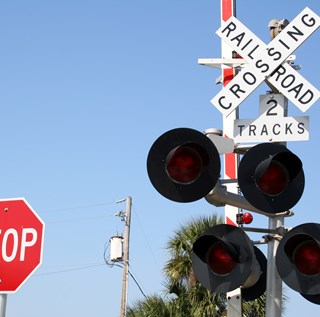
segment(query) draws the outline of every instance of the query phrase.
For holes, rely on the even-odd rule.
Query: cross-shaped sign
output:
[[[320,96],[320,92],[292,68],[286,61],[289,55],[295,50],[314,32],[320,27],[320,17],[308,8],[305,8],[288,26],[267,45],[262,41],[238,20],[232,16],[226,21],[216,33],[249,63],[239,74],[214,97],[211,101],[223,115],[227,116],[265,80],[267,80],[301,110],[306,111],[317,101]]]

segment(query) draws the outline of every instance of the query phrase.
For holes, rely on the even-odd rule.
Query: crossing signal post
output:
[[[188,128],[177,128],[164,133],[153,144],[149,152],[147,160],[147,169],[150,180],[157,191],[165,197],[176,202],[192,202],[207,196],[218,185],[221,166],[219,152],[213,141],[201,132]],[[267,261],[265,256],[252,242],[242,228],[226,224],[212,227],[194,242],[192,260],[193,269],[198,280],[205,288],[218,293],[226,293],[241,287],[241,292],[243,300],[253,300],[261,296],[266,291],[267,271]],[[248,150],[241,159],[238,170],[238,182],[243,195],[247,200],[248,209],[253,211],[264,210],[264,215],[268,216],[271,222],[276,219],[299,201],[303,193],[305,181],[302,161],[284,145],[269,143],[261,143]],[[304,297],[315,304],[320,304],[320,224],[303,224],[285,233],[278,248],[276,259],[276,268],[281,278],[288,286],[297,291]],[[237,206],[237,199],[239,199],[239,207],[243,203],[241,195],[233,195],[232,201],[225,198],[225,203]],[[249,223],[253,220],[250,214],[244,213],[242,223]]]
[[[221,0],[222,10],[222,27],[216,32],[232,50],[232,56],[219,59],[202,60],[199,64],[221,68],[223,73],[223,82],[228,78],[222,91],[211,101],[224,116],[224,135],[233,142],[231,151],[229,142],[226,151],[221,151],[214,140],[200,132],[189,128],[173,129],[160,136],[151,147],[147,160],[147,168],[150,181],[158,192],[165,197],[176,202],[191,202],[204,198],[210,203],[216,206],[236,207],[241,210],[241,224],[249,224],[252,220],[249,214],[242,214],[242,209],[256,212],[267,216],[269,221],[269,229],[249,228],[269,233],[265,241],[268,245],[268,260],[249,238],[244,228],[236,227],[236,223],[215,226],[207,230],[193,244],[192,267],[197,279],[204,287],[213,292],[222,293],[236,292],[234,297],[246,300],[255,300],[266,291],[266,317],[281,317],[282,281],[309,301],[315,304],[320,304],[320,224],[312,223],[302,224],[290,230],[284,227],[284,217],[293,213],[289,210],[296,205],[302,196],[304,190],[305,180],[302,161],[284,145],[288,141],[308,140],[306,138],[300,139],[298,133],[289,137],[273,128],[274,135],[269,134],[268,124],[277,127],[283,125],[290,126],[294,118],[287,117],[288,97],[301,111],[305,111],[320,98],[320,92],[297,73],[291,65],[289,55],[313,33],[320,27],[320,17],[308,8],[304,9],[291,23],[284,25],[290,30],[278,34],[272,32],[275,38],[267,46],[239,21],[234,17],[235,0]],[[240,146],[242,133],[247,129],[251,132],[252,120],[236,120],[238,105],[264,80],[273,90],[261,98],[266,101],[260,105],[260,118],[261,135],[243,142],[258,142],[257,146]],[[225,160],[225,165],[230,167],[231,174],[224,173],[225,180],[220,180],[220,154],[227,154],[231,161]],[[228,303],[228,317],[237,317],[242,315],[239,300],[234,307]],[[283,88],[285,80],[278,82],[279,76],[284,75],[300,82],[294,89],[289,84]],[[308,117],[299,117],[299,128],[308,135]],[[307,94],[313,97],[309,104],[299,95],[301,87],[307,87]],[[290,52],[281,52],[282,44],[295,39],[295,45],[290,46]],[[237,141],[228,133],[233,132],[237,121],[241,129]],[[279,49],[280,60],[273,59],[270,52]],[[234,77],[235,69],[241,65],[241,74]],[[248,35],[244,45],[240,45],[241,40]],[[234,58],[234,53],[240,54],[243,58]],[[305,23],[308,15],[310,24]],[[243,155],[239,163],[236,159]],[[278,93],[284,89],[284,95]],[[258,66],[263,62],[265,67]],[[291,92],[295,92],[293,99]]]

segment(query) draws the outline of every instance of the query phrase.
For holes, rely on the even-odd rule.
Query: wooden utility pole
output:
[[[129,195],[126,199],[125,225],[124,239],[123,248],[123,269],[122,290],[121,302],[120,311],[120,317],[125,317],[126,315],[127,298],[128,290],[128,284],[129,262],[129,247],[130,231],[131,215],[131,211],[132,199]]]

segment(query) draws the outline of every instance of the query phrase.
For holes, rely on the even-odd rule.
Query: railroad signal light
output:
[[[243,230],[237,227],[225,224],[221,224],[210,228],[199,238],[196,241],[193,246],[192,263],[193,270],[197,279],[202,286],[213,292],[220,293],[225,293],[240,287],[242,288],[242,298],[245,300],[253,300],[261,296],[266,291],[266,272],[267,260],[261,251],[254,246],[252,242]]]
[[[306,223],[295,227],[285,234],[278,247],[276,255],[276,264],[278,272],[283,281],[291,288],[299,293],[308,300],[316,304],[320,304],[320,224],[314,223]]]
[[[238,225],[249,224],[253,221],[253,217],[251,213],[247,212],[245,213],[238,213],[236,216],[236,222]]]
[[[213,142],[202,133],[196,130],[188,128],[178,128],[169,131],[160,136],[154,143],[149,152],[147,160],[147,169],[150,180],[157,191],[168,199],[179,202],[191,202],[202,198],[208,194],[214,187],[220,176],[220,170],[221,166],[219,154]]]
[[[304,188],[304,174],[301,160],[284,146],[279,144],[269,143],[263,143],[255,146],[248,151],[243,157],[239,164],[238,177],[239,186],[245,198],[255,207],[268,213],[277,213],[289,210],[298,202],[302,195]]]

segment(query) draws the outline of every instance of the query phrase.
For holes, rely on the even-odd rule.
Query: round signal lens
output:
[[[223,243],[219,242],[216,242],[209,251],[208,260],[208,264],[212,271],[217,274],[222,275],[230,274],[237,264],[228,251],[224,248]]]
[[[256,182],[257,185],[260,190],[264,193],[268,195],[277,195],[283,192],[285,189],[289,181],[289,176],[286,168],[280,162],[273,160],[263,174]]]
[[[299,244],[296,248],[293,254],[293,262],[294,264],[300,272],[306,275],[313,275],[320,274],[320,248],[316,241],[312,240],[308,240]]]
[[[177,183],[188,184],[193,182],[198,179],[201,173],[203,166],[203,162],[200,154],[195,149],[190,146],[180,146],[170,152],[167,158],[166,163],[166,170],[169,176],[173,181]]]

